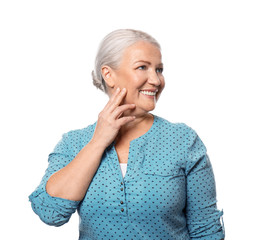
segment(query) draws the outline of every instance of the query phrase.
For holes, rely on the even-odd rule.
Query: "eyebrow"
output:
[[[134,64],[141,62],[143,62],[149,65],[151,65],[151,63],[147,61],[143,60],[137,60],[139,61],[135,61]],[[163,63],[160,63],[156,65],[163,66]]]

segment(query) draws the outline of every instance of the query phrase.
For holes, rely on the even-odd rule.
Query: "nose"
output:
[[[150,73],[148,77],[148,82],[153,85],[158,86],[160,86],[161,82],[161,81],[157,73],[158,72],[154,72],[154,71]]]

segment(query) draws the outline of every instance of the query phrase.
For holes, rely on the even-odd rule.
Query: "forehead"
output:
[[[131,63],[134,62],[141,60],[148,61],[162,62],[161,61],[161,53],[158,47],[148,42],[142,41],[141,41],[132,45],[125,49],[124,53],[123,51],[122,61],[127,62],[127,61]]]

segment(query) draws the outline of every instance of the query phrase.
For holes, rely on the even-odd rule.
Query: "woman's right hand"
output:
[[[98,118],[97,124],[91,141],[92,141],[98,144],[98,146],[102,146],[105,148],[104,149],[109,146],[116,137],[121,127],[126,124],[134,120],[136,116],[126,116],[121,117],[124,111],[135,108],[135,104],[126,104],[120,105],[121,102],[126,94],[126,90],[124,87],[121,92],[119,88],[117,88],[102,111],[99,113]]]

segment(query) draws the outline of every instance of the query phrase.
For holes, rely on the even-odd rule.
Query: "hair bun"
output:
[[[91,76],[92,74],[93,84],[93,85],[100,89],[100,90],[105,91],[104,88],[104,87],[102,83],[97,77],[94,71],[92,71]]]

